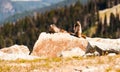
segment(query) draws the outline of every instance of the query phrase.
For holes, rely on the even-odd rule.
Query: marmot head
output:
[[[55,24],[51,24],[49,30],[49,32],[54,33],[56,33],[60,31],[60,30]]]

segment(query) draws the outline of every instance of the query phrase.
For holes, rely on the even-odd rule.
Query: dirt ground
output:
[[[117,56],[108,56],[92,57],[80,57],[64,58],[47,58],[43,59],[43,58],[32,60],[20,60],[22,59],[14,60],[10,60],[8,61],[4,60],[0,60],[0,72],[120,72],[120,55],[115,55]]]

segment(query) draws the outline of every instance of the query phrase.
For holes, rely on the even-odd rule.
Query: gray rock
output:
[[[101,55],[105,55],[111,53],[119,54],[120,52],[120,39],[109,39],[95,38],[89,38],[87,39],[89,44],[88,45],[86,51],[86,53],[94,53],[96,51]]]
[[[21,59],[32,60],[37,58],[39,57],[34,56],[30,56],[29,54],[30,52],[27,46],[21,45],[13,45],[13,46],[5,48],[0,49],[0,59],[3,60],[14,60]]]
[[[73,56],[77,57],[75,56],[79,57],[84,55],[85,54],[85,50],[84,52],[81,48],[77,47],[75,48],[70,49],[72,50],[67,51],[63,51],[57,56],[60,57],[75,57]]]
[[[15,45],[5,48],[0,49],[1,52],[8,54],[24,54],[29,55],[30,52],[27,46],[21,45]]]

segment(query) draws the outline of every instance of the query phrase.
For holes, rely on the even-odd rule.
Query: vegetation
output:
[[[70,70],[72,70],[72,72],[75,71],[74,68],[80,70],[81,70],[81,71],[86,69],[87,70],[89,69],[91,72],[91,69],[96,71],[97,70],[101,70],[103,72],[107,72],[111,71],[118,72],[120,71],[119,67],[120,67],[119,61],[120,63],[120,55],[115,55],[117,56],[109,56],[93,57],[81,57],[65,58],[50,58],[40,59],[28,60],[24,60],[20,59],[12,61],[13,60],[9,61],[11,60],[8,61],[4,60],[0,60],[0,72],[17,72],[15,71],[24,72],[32,72],[37,71],[37,72],[41,71],[46,72],[47,70],[47,72],[51,71],[54,72],[59,71],[64,72],[64,70],[68,70],[67,72]]]
[[[65,6],[61,8],[54,9],[50,11],[43,13],[44,14],[38,13],[34,13],[34,15],[28,16],[24,17],[26,18],[18,19],[16,22],[10,23],[9,22],[0,27],[0,48],[1,48],[13,45],[14,44],[20,44],[27,45],[32,52],[32,50],[33,46],[38,37],[41,32],[46,31],[44,32],[49,32],[49,25],[54,23],[55,24],[59,27],[64,29],[70,32],[73,32],[73,28],[74,24],[76,21],[80,21],[82,25],[82,27],[83,33],[87,35],[88,36],[94,37],[96,36],[103,37],[116,38],[120,37],[120,21],[119,16],[118,14],[116,18],[113,14],[111,14],[110,21],[111,21],[109,26],[105,25],[107,24],[102,24],[100,18],[99,20],[99,16],[98,11],[101,10],[111,7],[117,4],[119,4],[119,0],[96,0],[98,1],[90,0],[86,5],[82,5],[79,1],[74,4],[69,6]],[[104,23],[106,23],[106,18],[105,21]],[[97,26],[96,24],[97,22]],[[114,4],[111,4],[112,3]]]

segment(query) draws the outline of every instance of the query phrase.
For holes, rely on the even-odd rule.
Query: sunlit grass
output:
[[[76,56],[69,58],[55,57],[57,58],[43,58],[45,59],[39,58],[41,59],[27,60],[22,59],[14,60],[10,60],[8,61],[4,60],[0,60],[0,72],[31,72],[35,70],[39,70],[37,71],[41,70],[39,71],[43,70],[47,71],[52,68],[57,68],[55,67],[59,68],[63,66],[70,65],[74,65],[78,66],[76,65],[80,66],[78,65],[87,66],[97,66],[105,64],[108,64],[109,66],[105,68],[105,71],[107,72],[112,71],[119,72],[120,70],[119,68],[115,68],[116,60],[114,59],[120,58],[120,55],[115,55],[117,56],[105,56],[91,57],[87,57],[83,58],[85,57],[80,57]]]
[[[120,68],[114,69],[111,65],[111,67],[106,68],[106,72],[120,72]]]

